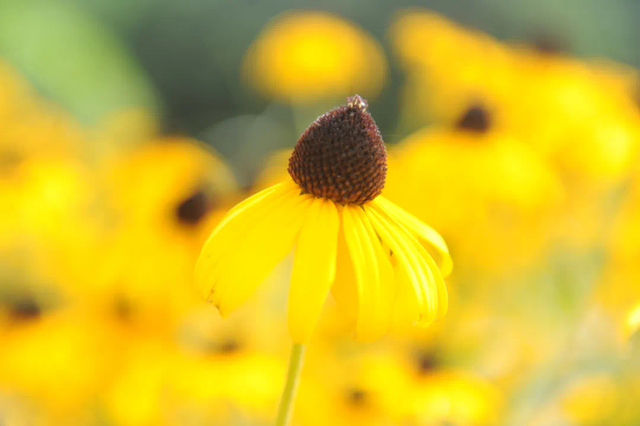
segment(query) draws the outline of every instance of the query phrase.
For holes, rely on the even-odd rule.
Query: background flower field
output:
[[[383,195],[437,229],[447,241],[454,261],[447,316],[426,328],[396,330],[375,344],[354,341],[348,318],[330,298],[309,349],[293,425],[635,425],[640,423],[640,169],[640,3],[620,1],[506,1],[297,2],[4,0],[0,4],[0,425],[270,425],[283,385],[290,340],[286,324],[287,288],[293,259],[278,268],[247,306],[225,319],[193,289],[193,267],[206,238],[232,204],[286,176],[287,159],[302,131],[318,116],[356,93],[365,97],[387,143],[390,170]]]

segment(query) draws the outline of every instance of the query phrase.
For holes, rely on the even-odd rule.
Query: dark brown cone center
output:
[[[387,164],[387,153],[381,134],[374,120],[367,110],[366,100],[357,95],[348,99],[347,105],[332,110],[318,118],[304,133],[300,138],[289,161],[288,171],[295,182],[299,185],[303,192],[344,205],[351,204],[361,205],[376,198],[382,191],[386,180]]]

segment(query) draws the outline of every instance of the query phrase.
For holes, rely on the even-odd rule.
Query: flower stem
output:
[[[286,383],[280,402],[276,424],[276,426],[285,426],[289,425],[292,417],[294,405],[305,353],[306,347],[301,344],[294,344],[292,347],[290,357]]]

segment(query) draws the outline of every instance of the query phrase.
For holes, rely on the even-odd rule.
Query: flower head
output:
[[[213,302],[224,315],[231,312],[246,301],[279,263],[296,247],[289,298],[289,328],[295,342],[308,342],[330,292],[353,320],[356,336],[370,341],[387,332],[390,327],[430,323],[446,311],[447,293],[443,278],[452,267],[446,244],[437,232],[397,206],[380,196],[386,177],[386,151],[379,131],[362,98],[355,95],[343,106],[333,110],[317,119],[301,137],[289,161],[289,178],[256,194],[234,207],[216,228],[203,248],[196,270],[196,281],[207,299]]]
[[[367,102],[357,95],[348,100],[348,105],[336,109],[322,116],[307,129],[300,139],[289,161],[289,172],[294,181],[305,192],[320,198],[329,199],[339,204],[363,204],[377,197],[382,191],[386,177],[386,151],[382,137],[372,117],[366,112]]]
[[[297,104],[302,104],[330,100],[344,96],[356,89],[371,97],[378,95],[383,85],[387,71],[387,65],[382,48],[373,38],[355,25],[337,16],[321,12],[289,12],[274,20],[262,33],[247,52],[244,67],[247,78],[255,88],[268,97]]]
[[[476,271],[504,271],[527,265],[540,258],[549,244],[551,217],[562,200],[563,188],[555,172],[541,156],[527,144],[499,127],[492,104],[475,101],[453,121],[453,126],[433,125],[414,132],[390,150],[390,170],[385,196],[409,209],[419,218],[433,224],[445,235],[458,259],[459,271],[470,266]],[[429,197],[416,197],[415,193],[428,193]],[[487,235],[492,235],[491,241],[487,243]],[[465,208],[460,208],[463,199]],[[484,250],[477,250],[480,244]]]

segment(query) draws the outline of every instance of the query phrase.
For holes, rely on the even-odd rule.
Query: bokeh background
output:
[[[450,246],[456,269],[449,280],[450,313],[428,329],[402,330],[377,343],[353,342],[346,320],[330,300],[310,350],[294,421],[295,425],[640,425],[640,367],[637,330],[640,325],[640,170],[637,163],[640,144],[640,2],[628,0],[344,1],[317,1],[0,0],[0,425],[263,425],[273,420],[287,362],[286,292],[289,258],[248,306],[225,320],[193,291],[191,275],[201,244],[227,209],[245,196],[286,176],[286,160],[299,135],[315,118],[357,92],[365,97],[389,147],[389,176],[384,195],[441,231]]]

